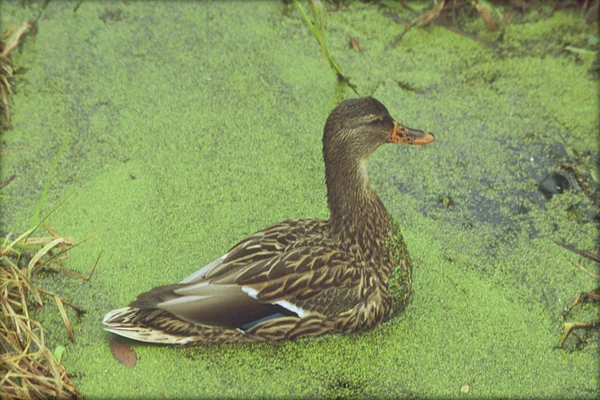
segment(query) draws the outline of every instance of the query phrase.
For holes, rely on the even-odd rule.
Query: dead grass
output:
[[[600,286],[590,292],[580,292],[567,308],[562,312],[563,322],[563,333],[559,341],[558,348],[563,348],[567,340],[571,334],[577,336],[575,333],[576,330],[596,330],[600,329],[600,320],[588,321],[567,321],[571,310],[576,306],[586,303],[600,303]],[[600,256],[596,253],[578,249],[571,245],[556,241],[556,244],[579,255],[596,262],[600,262]],[[582,265],[572,262],[575,267],[596,281],[600,282],[600,275],[594,272],[589,270]],[[586,342],[578,337],[580,343]]]
[[[441,0],[432,3],[428,10],[417,10],[406,1],[402,0],[381,0],[381,4],[391,10],[408,10],[414,17],[410,20],[402,20],[393,15],[388,15],[397,22],[404,25],[404,29],[392,40],[392,47],[396,46],[407,32],[415,26],[420,28],[425,27],[433,23],[443,26],[457,33],[466,35],[456,24],[459,15],[472,16],[476,15],[483,20],[488,30],[497,33],[497,40],[502,41],[505,33],[505,28],[513,19],[517,15],[522,15],[531,10],[539,9],[543,6],[548,6],[550,2],[544,2],[537,0],[513,0],[509,1],[501,0]],[[595,23],[598,19],[600,0],[555,0],[550,6],[552,12],[561,9],[571,9],[580,10],[583,17],[581,21],[590,24]],[[478,40],[487,46],[491,45],[482,40]]]
[[[5,115],[7,127],[10,127],[11,115],[8,100],[12,92],[12,80],[14,72],[10,55],[20,44],[24,35],[34,29],[36,25],[34,21],[28,21],[23,23],[14,31],[7,28],[0,38],[0,94],[1,108]]]
[[[0,399],[47,398],[70,399],[81,397],[65,369],[56,359],[45,343],[43,326],[35,319],[37,314],[44,306],[44,299],[50,298],[54,300],[71,340],[75,343],[75,335],[65,308],[70,307],[80,314],[84,311],[52,292],[37,287],[33,280],[39,271],[49,271],[62,272],[80,279],[89,280],[95,269],[98,261],[88,277],[63,268],[60,263],[66,260],[71,249],[89,238],[76,243],[70,238],[62,236],[47,225],[42,225],[51,236],[39,237],[30,237],[37,227],[31,229],[12,241],[7,238],[0,247],[0,308],[2,312],[0,322],[0,346],[2,354],[0,361]]]

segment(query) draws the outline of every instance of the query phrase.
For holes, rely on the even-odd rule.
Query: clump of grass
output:
[[[67,259],[70,249],[88,239],[75,243],[72,238],[61,236],[49,226],[40,223],[13,240],[6,239],[0,247],[0,347],[2,355],[0,359],[0,399],[48,398],[68,399],[81,397],[64,368],[45,344],[43,326],[34,318],[44,306],[44,298],[52,298],[56,304],[70,338],[74,342],[76,337],[64,307],[70,307],[78,313],[83,313],[82,309],[63,299],[56,294],[38,287],[34,281],[36,273],[43,270],[48,271],[63,272],[80,279],[89,280],[93,272],[88,277],[61,267],[61,262]],[[41,224],[51,235],[42,237],[30,237]]]
[[[418,11],[403,2],[394,2],[390,0],[385,0],[381,3],[387,7],[393,9],[398,9],[403,8],[414,14],[415,18],[409,21],[400,21],[404,23],[404,30],[397,35],[392,42],[392,46],[396,46],[401,39],[409,30],[415,26],[420,27],[425,27],[435,22],[443,16],[449,16],[454,23],[458,11],[466,9],[466,12],[475,10],[483,20],[490,31],[499,31],[503,36],[504,28],[504,24],[503,15],[489,3],[485,1],[475,0],[441,0],[434,2],[431,8],[426,11]]]
[[[6,29],[0,38],[0,94],[1,108],[6,118],[6,126],[10,127],[11,116],[8,101],[9,98],[12,93],[12,81],[14,70],[13,72],[12,61],[10,55],[19,45],[24,35],[35,27],[35,21],[28,21],[21,24],[14,32],[10,29]]]
[[[45,0],[44,4],[41,6],[36,19],[24,22],[14,31],[10,28],[6,29],[0,38],[0,111],[2,111],[5,117],[3,124],[5,128],[10,128],[11,118],[8,100],[12,93],[12,80],[14,72],[11,57],[11,53],[22,43],[24,36],[28,33],[35,35],[37,31],[37,24],[42,17],[51,0]],[[22,6],[28,5],[22,0]]]

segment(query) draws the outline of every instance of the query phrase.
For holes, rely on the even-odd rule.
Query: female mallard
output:
[[[330,113],[324,129],[323,148],[330,220],[298,219],[284,221],[256,233],[237,244],[220,258],[203,267],[180,283],[158,287],[140,295],[127,307],[111,311],[104,318],[105,329],[119,335],[145,342],[195,345],[199,344],[282,340],[331,333],[353,332],[373,327],[403,309],[409,299],[412,282],[411,265],[401,234],[379,198],[370,186],[367,170],[367,157],[383,143],[428,144],[435,139],[430,133],[407,128],[394,121],[385,107],[378,100],[369,97],[344,101]]]

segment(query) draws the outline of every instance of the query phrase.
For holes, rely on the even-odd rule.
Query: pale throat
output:
[[[370,182],[368,174],[368,157],[364,157],[359,159],[357,171],[358,180],[359,180],[361,188],[365,191],[371,191]]]

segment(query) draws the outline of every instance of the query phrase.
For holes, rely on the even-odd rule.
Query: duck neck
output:
[[[375,251],[380,248],[385,238],[388,220],[388,213],[380,199],[370,186],[367,158],[345,158],[333,160],[328,160],[326,155],[326,181],[328,192],[328,205],[330,212],[330,230],[343,241],[351,244],[357,244],[359,248],[364,249],[368,252]]]

